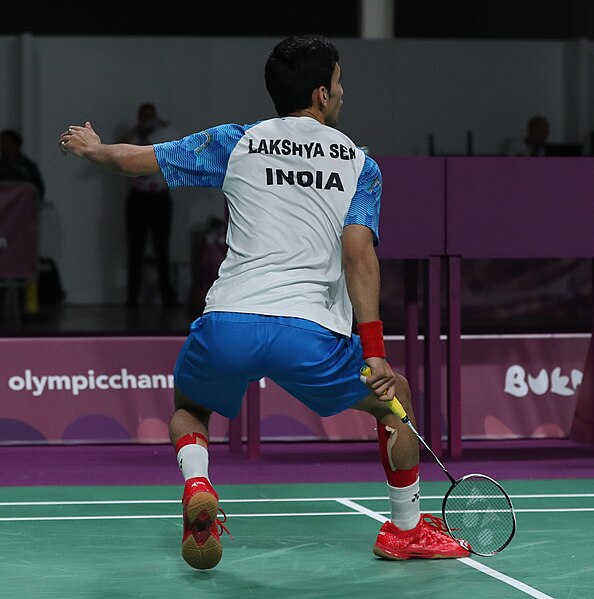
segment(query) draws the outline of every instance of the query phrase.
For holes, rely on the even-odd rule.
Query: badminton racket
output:
[[[390,408],[410,429],[432,456],[451,483],[442,501],[442,516],[449,535],[463,547],[475,555],[487,557],[497,554],[507,547],[515,535],[516,527],[515,513],[510,497],[498,482],[485,474],[468,474],[458,479],[453,477],[413,425],[399,400],[395,397],[387,403]],[[372,370],[366,365],[361,368],[361,378],[364,383]]]

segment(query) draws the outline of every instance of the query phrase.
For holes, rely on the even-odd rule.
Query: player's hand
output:
[[[84,157],[86,151],[89,147],[97,144],[101,144],[101,140],[99,136],[93,129],[90,122],[87,121],[84,126],[74,125],[70,125],[65,132],[61,134],[59,143],[60,147],[63,152],[69,152],[79,157]]]
[[[384,401],[389,401],[395,396],[396,384],[397,380],[395,374],[385,358],[378,358],[372,357],[365,360],[371,370],[371,374],[367,376],[364,382],[369,386],[379,400]]]

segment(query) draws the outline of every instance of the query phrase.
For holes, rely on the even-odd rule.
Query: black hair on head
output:
[[[283,116],[302,109],[309,108],[312,104],[312,92],[319,87],[323,86],[330,90],[333,71],[339,60],[339,54],[337,48],[325,36],[314,34],[307,34],[287,38],[275,46],[268,57],[265,69],[265,79],[267,89],[274,103],[278,115]]]

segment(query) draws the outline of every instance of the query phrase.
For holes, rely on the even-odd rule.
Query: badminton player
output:
[[[383,559],[467,557],[469,553],[445,533],[442,521],[419,512],[419,441],[385,403],[396,394],[414,423],[409,384],[387,364],[379,311],[380,277],[376,251],[382,183],[379,166],[336,127],[343,102],[339,56],[336,47],[324,36],[306,35],[287,38],[272,49],[265,67],[265,83],[279,116],[247,125],[231,124],[216,126],[178,140],[147,146],[104,144],[89,123],[69,126],[60,138],[61,149],[122,175],[137,176],[161,172],[170,188],[202,186],[222,189],[230,210],[227,237],[228,252],[207,295],[204,313],[193,323],[175,366],[175,409],[168,429],[184,479],[182,556],[193,568],[206,569],[216,566],[222,555],[222,522],[217,519],[218,496],[209,479],[208,426],[212,411],[230,419],[238,415],[249,382],[268,377],[320,416],[330,416],[351,408],[366,411],[376,418],[381,459],[387,478],[391,517],[381,528],[372,552]],[[359,369],[364,362],[373,370],[365,385],[359,379]],[[352,313],[357,321],[357,334],[353,334]]]

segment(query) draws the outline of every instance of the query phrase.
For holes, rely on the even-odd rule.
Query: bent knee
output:
[[[402,375],[395,373],[396,380],[395,391],[395,395],[406,411],[410,412],[412,408],[412,398],[411,393],[410,386],[407,379]]]
[[[182,392],[176,384],[174,390],[174,405],[176,410],[182,409],[192,413],[201,420],[208,420],[208,418],[212,412],[211,408],[207,408],[192,400]]]
[[[367,412],[374,416],[378,420],[382,420],[387,416],[393,416],[393,412],[389,406],[387,401],[381,400],[371,393],[352,408]],[[413,415],[411,392],[408,380],[402,375],[395,373],[395,396],[409,415]]]

